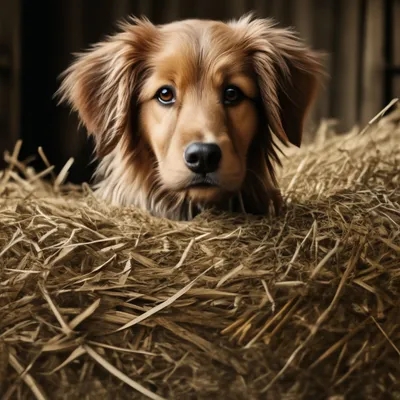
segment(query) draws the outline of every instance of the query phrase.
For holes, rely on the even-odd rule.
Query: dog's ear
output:
[[[237,22],[236,27],[241,30],[245,40],[247,50],[252,57],[255,71],[258,78],[260,93],[270,127],[275,135],[283,142],[289,142],[297,146],[301,144],[304,122],[307,113],[314,100],[320,80],[323,75],[321,60],[322,55],[310,50],[296,35],[292,30],[288,29],[277,28],[272,20],[253,19],[248,15]]]
[[[78,55],[75,61],[62,75],[63,80],[58,93],[61,102],[67,101],[74,111],[78,112],[81,121],[86,128],[89,134],[94,136],[97,155],[103,156],[109,153],[115,146],[129,127],[132,99],[145,69],[147,57],[153,43],[157,28],[146,20],[134,19],[130,22],[121,24],[121,32],[109,37],[104,41],[95,45],[86,52]]]

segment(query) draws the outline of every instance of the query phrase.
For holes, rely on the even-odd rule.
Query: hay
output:
[[[87,185],[80,188],[65,184],[70,163],[57,177],[41,152],[46,168],[38,174],[18,159],[19,146],[7,157],[10,167],[0,176],[0,382],[2,399],[73,399],[83,398],[126,399],[138,398],[203,399],[343,399],[400,397],[400,310],[399,306],[400,278],[400,112],[399,108],[361,133],[357,130],[343,136],[331,135],[331,122],[322,124],[315,145],[292,153],[285,163],[281,180],[288,202],[286,212],[280,218],[260,218],[204,213],[188,224],[154,218],[135,209],[111,207],[96,200]]]

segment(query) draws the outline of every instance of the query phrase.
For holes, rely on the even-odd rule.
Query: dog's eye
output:
[[[232,105],[236,104],[241,101],[244,97],[243,93],[238,87],[231,85],[227,87],[226,87],[224,91],[223,97],[223,101],[225,105]]]
[[[175,92],[173,88],[169,86],[163,86],[157,91],[156,96],[157,100],[164,105],[170,105],[174,103],[175,103],[176,98],[175,97]]]

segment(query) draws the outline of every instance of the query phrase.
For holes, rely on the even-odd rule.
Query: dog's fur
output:
[[[131,204],[149,210],[152,214],[173,219],[188,219],[197,211],[210,206],[223,209],[244,210],[250,213],[267,213],[271,201],[278,210],[281,200],[274,173],[273,163],[279,162],[272,134],[283,144],[291,143],[300,146],[304,119],[315,96],[321,71],[320,56],[306,47],[291,30],[277,28],[272,21],[246,17],[227,23],[205,20],[188,20],[157,26],[144,19],[133,19],[121,25],[121,31],[79,56],[66,72],[60,90],[62,101],[68,101],[79,114],[81,120],[95,140],[97,157],[100,161],[96,174],[98,195],[116,204],[126,205]],[[189,187],[193,174],[185,165],[183,155],[186,146],[193,142],[214,142],[223,150],[221,163],[213,178],[218,187]],[[245,94],[243,100],[234,106],[226,106],[221,100],[223,89],[230,84],[236,85]],[[155,99],[155,92],[164,85],[174,86],[176,93],[176,103],[166,108]]]

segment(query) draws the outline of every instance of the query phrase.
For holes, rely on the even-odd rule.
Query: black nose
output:
[[[196,173],[203,174],[214,172],[218,169],[219,164],[222,157],[222,153],[220,148],[217,144],[211,143],[191,143],[186,149],[184,153],[184,159],[187,166],[190,170]]]

